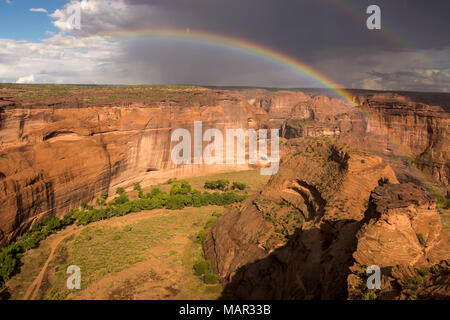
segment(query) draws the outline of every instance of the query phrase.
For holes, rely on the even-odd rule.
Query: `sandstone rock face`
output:
[[[369,113],[372,119],[387,132],[391,142],[397,146],[401,146],[402,152],[411,156],[419,169],[428,175],[431,179],[439,182],[448,189],[450,181],[450,146],[448,142],[450,138],[450,116],[440,107],[429,106],[421,103],[415,103],[399,97],[382,95],[374,95],[373,97],[365,98],[360,97],[356,99],[361,105],[363,110]]]
[[[240,207],[235,207],[221,217],[208,234],[205,244],[205,253],[225,284],[224,296],[228,298],[251,299],[293,299],[346,298],[346,278],[338,275],[347,274],[355,245],[354,240],[372,189],[383,179],[398,183],[391,168],[382,162],[381,158],[368,154],[350,150],[345,151],[326,141],[318,141],[298,149],[306,151],[299,153],[292,153],[283,158],[279,172],[273,176],[260,195],[248,200]],[[360,161],[363,156],[366,160],[364,164]]]
[[[350,267],[351,273],[348,277],[348,290],[350,299],[358,299],[366,289],[366,266],[375,265],[382,269],[382,282],[381,289],[375,291],[379,299],[450,299],[450,246],[447,232],[442,229],[440,218],[435,208],[435,200],[428,196],[423,188],[410,183],[400,185],[387,185],[377,188],[372,192],[369,205],[363,226],[356,235],[357,241],[356,249],[353,254],[354,264]]]
[[[343,149],[327,142],[317,142],[303,148],[306,152],[289,154],[282,161],[279,173],[273,176],[260,195],[248,200],[240,207],[234,207],[224,214],[211,229],[204,244],[205,253],[225,285],[224,298],[250,299],[334,299],[361,298],[362,291],[356,293],[349,289],[354,277],[365,284],[365,279],[360,274],[354,275],[356,266],[361,269],[364,264],[378,264],[381,268],[430,266],[449,258],[448,236],[443,230],[433,199],[426,195],[426,190],[413,184],[399,184],[391,168],[377,156]],[[435,279],[430,284],[438,293],[443,291],[442,273],[440,268],[431,278]],[[419,243],[418,233],[425,240],[424,246]]]
[[[369,210],[366,214],[366,222],[357,234],[358,245],[354,254],[355,261],[362,265],[377,265],[381,267],[400,265],[419,265],[437,263],[441,260],[450,258],[450,250],[446,233],[442,228],[440,218],[436,208],[434,199],[421,187],[411,183],[399,185],[388,185],[374,189],[371,195]]]
[[[3,97],[1,101],[0,144],[0,226],[0,245],[7,243],[17,235],[27,229],[34,220],[50,214],[62,215],[70,209],[78,207],[81,201],[90,202],[102,192],[113,194],[117,186],[128,186],[134,181],[139,181],[145,185],[170,178],[247,168],[247,165],[175,165],[171,159],[171,150],[178,141],[171,142],[171,133],[178,128],[189,129],[193,140],[193,124],[195,120],[203,121],[203,133],[209,128],[226,129],[260,127],[258,117],[244,99],[231,93],[213,92],[214,99],[203,106],[201,98],[194,99],[190,106],[173,102],[148,105],[137,103],[124,106],[80,106],[76,100],[67,99],[54,105],[38,104],[25,106],[19,98]],[[247,119],[256,119],[252,123]]]
[[[360,107],[356,108],[341,100],[320,96],[312,98],[296,92],[286,92],[250,101],[256,106],[268,112],[273,125],[278,125],[281,130],[281,136],[288,139],[325,136],[339,137],[342,141],[356,147],[378,154],[393,167],[402,182],[424,182],[434,188],[442,194],[446,194],[449,190],[450,168],[450,147],[448,143],[450,136],[450,115],[440,107],[413,102],[409,98],[393,94],[375,94],[354,96],[353,100]],[[407,164],[411,159],[414,165]]]

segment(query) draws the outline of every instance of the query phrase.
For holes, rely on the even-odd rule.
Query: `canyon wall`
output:
[[[126,106],[79,106],[73,101],[63,101],[57,105],[23,105],[20,100],[13,97],[2,97],[1,104],[0,142],[0,245],[6,243],[25,230],[38,218],[52,214],[62,215],[70,209],[78,207],[81,201],[89,202],[103,192],[113,194],[117,186],[129,186],[135,180],[147,185],[175,177],[179,178],[211,172],[245,169],[248,165],[175,165],[171,159],[171,149],[178,141],[171,142],[171,133],[178,128],[188,129],[194,139],[193,126],[195,120],[203,121],[203,132],[210,128],[224,129],[241,128],[252,128],[259,124],[251,106],[235,95],[216,91],[214,102],[207,105],[164,103],[154,105],[134,104]]]
[[[353,97],[356,108],[340,99],[322,96],[312,97],[300,92],[279,92],[250,100],[253,105],[269,113],[271,122],[280,126],[282,137],[289,139],[326,136],[335,137],[346,143],[375,153],[381,156],[393,167],[401,181],[405,182],[412,181],[418,183],[426,182],[440,193],[445,195],[450,189],[450,146],[448,142],[450,138],[450,115],[438,106],[431,106],[411,101],[409,98],[395,94],[369,94]]]
[[[81,201],[91,202],[103,191],[112,195],[117,186],[129,187],[134,180],[148,186],[174,177],[178,178],[214,172],[247,169],[249,165],[174,165],[169,154],[176,142],[170,142],[171,133],[178,128],[187,128],[193,135],[193,124],[195,120],[203,121],[203,133],[209,128],[227,129],[238,128],[279,128],[283,137],[289,142],[280,148],[281,155],[289,151],[289,144],[298,138],[337,138],[350,145],[376,153],[392,166],[400,181],[410,181],[418,173],[411,170],[403,155],[408,152],[418,168],[440,187],[448,190],[449,172],[448,134],[449,116],[439,108],[415,103],[401,97],[367,96],[354,97],[361,107],[356,108],[343,100],[324,96],[311,96],[301,92],[253,90],[244,91],[214,90],[204,88],[125,87],[44,86],[16,86],[0,89],[0,245],[7,243],[30,226],[35,220],[51,214],[63,215],[69,209],[78,207]],[[382,128],[388,130],[397,143],[390,142]],[[398,152],[396,145],[404,146],[404,152]]]

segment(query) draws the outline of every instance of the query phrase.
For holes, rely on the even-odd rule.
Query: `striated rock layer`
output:
[[[194,140],[193,125],[195,120],[203,121],[203,132],[212,127],[219,129],[246,128],[260,126],[258,116],[254,114],[253,108],[237,95],[218,91],[210,94],[215,97],[204,106],[199,99],[188,105],[181,105],[175,102],[150,105],[139,103],[123,106],[78,106],[76,101],[63,101],[53,105],[24,105],[19,98],[3,97],[1,108],[0,142],[0,245],[7,243],[17,235],[27,229],[34,220],[50,214],[61,215],[73,208],[78,207],[81,201],[92,201],[102,192],[111,192],[117,186],[126,186],[135,180],[147,184],[178,177],[247,168],[247,165],[175,165],[171,159],[171,149],[178,141],[171,142],[171,133],[178,128],[189,129]],[[197,93],[202,94],[200,88]]]
[[[260,98],[256,98],[249,101],[259,108],[269,113],[271,123],[279,125],[281,129],[281,136],[288,139],[325,136],[338,137],[344,142],[381,155],[394,169],[401,181],[426,182],[445,195],[450,189],[450,147],[448,143],[450,136],[450,115],[440,107],[414,102],[406,97],[393,94],[370,94],[360,95],[353,98],[358,107],[356,108],[338,99],[321,96],[311,97],[300,92],[279,92]],[[413,167],[407,162],[413,162]]]
[[[401,181],[421,181],[416,172],[411,172],[404,158],[386,137],[377,122],[384,123],[398,145],[403,146],[419,168],[445,193],[448,188],[449,171],[448,134],[448,115],[439,108],[418,104],[397,96],[361,96],[354,99],[363,107],[358,109],[340,99],[309,95],[301,92],[286,91],[270,92],[263,90],[236,91],[214,90],[196,87],[164,87],[158,86],[126,87],[52,86],[5,85],[0,91],[0,247],[28,228],[33,221],[49,214],[63,214],[83,201],[90,202],[102,192],[110,192],[118,186],[128,187],[132,181],[138,181],[145,185],[173,178],[204,174],[211,172],[245,169],[249,165],[174,165],[170,158],[171,149],[177,142],[170,142],[171,133],[178,128],[186,128],[193,134],[193,121],[202,120],[204,133],[208,128],[280,128],[282,136],[293,141],[297,138],[338,138],[348,144],[375,152],[391,165]],[[282,145],[281,154],[288,152],[292,146]],[[305,186],[290,186],[294,193]],[[365,114],[373,114],[371,121]],[[338,174],[331,170],[330,176]]]

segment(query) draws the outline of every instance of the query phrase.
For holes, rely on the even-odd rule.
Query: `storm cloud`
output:
[[[103,76],[95,74],[95,82],[116,83],[188,83],[192,84],[296,87],[322,86],[317,81],[286,66],[254,54],[241,53],[225,48],[208,46],[196,43],[179,43],[164,39],[154,39],[143,37],[121,37],[105,39],[103,35],[116,32],[125,33],[138,29],[173,28],[184,30],[199,30],[233,37],[274,50],[301,61],[343,87],[353,88],[402,90],[449,91],[450,55],[450,24],[448,17],[450,2],[442,0],[429,1],[419,0],[379,0],[375,3],[381,7],[382,30],[368,30],[366,26],[366,8],[375,2],[371,0],[220,0],[115,0],[77,1],[82,7],[81,30],[66,30],[65,25],[68,15],[64,7],[50,14],[55,26],[59,28],[62,33],[47,40],[53,47],[69,38],[73,47],[83,47],[87,52],[83,57],[89,60],[96,73],[100,69]],[[96,54],[95,50],[106,51],[98,45],[105,44],[105,48],[114,47],[115,51],[106,57]],[[90,73],[76,75],[77,81],[89,82]],[[101,38],[95,47],[90,48],[87,39]],[[42,72],[38,70],[20,76]],[[93,59],[99,59],[99,63],[95,64]]]

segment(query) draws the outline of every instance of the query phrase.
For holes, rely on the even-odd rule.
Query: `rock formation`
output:
[[[81,201],[91,202],[102,192],[112,193],[117,186],[129,186],[134,180],[146,185],[176,177],[184,177],[212,172],[245,169],[248,165],[189,165],[175,166],[170,159],[170,152],[175,142],[170,141],[171,132],[178,128],[192,129],[194,120],[202,120],[204,131],[210,128],[280,128],[283,136],[290,141],[279,150],[284,154],[304,142],[295,142],[296,138],[337,138],[350,145],[375,152],[391,165],[402,182],[414,180],[403,155],[398,156],[376,122],[385,123],[388,130],[409,153],[417,166],[442,188],[442,195],[448,190],[449,169],[448,128],[448,114],[437,107],[430,107],[397,97],[389,99],[383,96],[359,96],[354,99],[363,107],[358,109],[339,99],[288,91],[269,92],[265,90],[234,91],[209,89],[194,87],[117,87],[4,85],[0,92],[0,247],[29,227],[35,220],[51,214],[60,215],[79,205]],[[381,158],[360,156],[368,165],[383,166]],[[312,195],[308,187],[294,184],[287,189],[297,190]],[[329,171],[331,177],[338,176],[340,171]],[[369,120],[365,113],[371,113],[376,120]],[[312,214],[303,207],[306,216]],[[353,204],[347,203],[350,211]]]
[[[406,266],[411,267],[430,266],[450,257],[448,238],[442,229],[434,201],[423,188],[412,184],[399,184],[391,168],[376,156],[355,150],[348,150],[323,139],[299,148],[300,151],[286,155],[281,164],[279,173],[272,177],[268,184],[258,196],[248,200],[240,207],[235,207],[221,217],[208,233],[204,246],[206,255],[225,286],[223,298],[254,299],[332,299],[361,298],[361,293],[349,295],[349,288],[354,270],[367,263],[378,264],[382,267]],[[442,292],[441,267],[437,267],[429,286],[438,286],[437,291]],[[426,245],[421,245],[417,234],[421,234]]]
[[[126,103],[119,98],[104,99],[110,95],[130,94],[128,89],[112,89],[99,87],[88,91],[89,99],[99,99],[94,103],[82,103],[84,94],[79,92],[52,101],[50,94],[41,102],[29,102],[30,98],[21,98],[24,93],[10,92],[0,94],[0,246],[8,242],[29,227],[33,221],[49,214],[62,215],[70,209],[78,207],[81,201],[90,202],[102,192],[114,193],[115,187],[131,185],[132,181],[140,181],[143,185],[178,177],[244,168],[249,166],[203,165],[175,165],[171,160],[171,148],[179,141],[171,142],[171,132],[178,128],[188,129],[192,133],[194,120],[202,120],[204,131],[212,127],[220,129],[259,127],[261,121],[244,99],[233,93],[202,89],[184,90],[152,90],[141,99]],[[160,97],[163,93],[173,100],[167,101]],[[155,95],[157,101],[147,101]],[[137,88],[140,93],[146,90]]]

